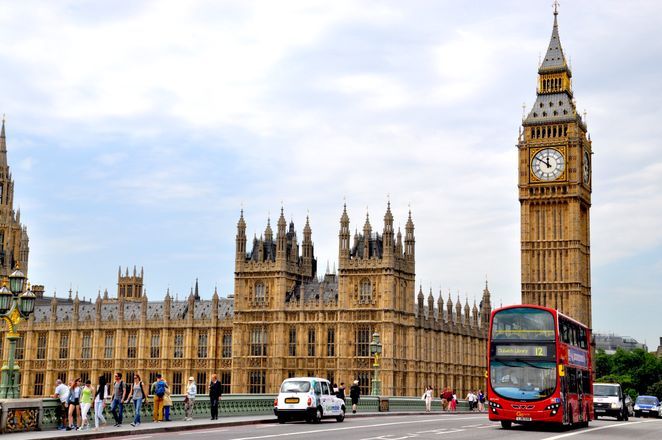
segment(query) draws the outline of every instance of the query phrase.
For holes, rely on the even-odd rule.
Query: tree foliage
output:
[[[614,354],[610,355],[600,351],[596,353],[595,362],[596,368],[594,376],[596,377],[595,382],[620,383],[625,391],[633,397],[640,394],[651,394],[651,389],[655,392],[652,394],[662,398],[662,359],[658,359],[655,355],[641,349],[629,351],[618,349]]]

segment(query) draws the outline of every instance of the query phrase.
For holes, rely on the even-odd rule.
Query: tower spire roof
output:
[[[559,36],[557,19],[558,15],[558,2],[554,2],[554,19],[552,33],[546,54],[539,68],[539,73],[543,73],[551,71],[558,71],[569,70],[562,48]]]

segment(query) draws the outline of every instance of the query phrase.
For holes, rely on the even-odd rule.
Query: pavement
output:
[[[93,428],[87,431],[71,431],[50,429],[42,431],[36,431],[6,434],[2,435],[3,440],[35,440],[48,439],[53,440],[76,439],[87,439],[123,437],[145,434],[211,429],[222,427],[240,426],[256,424],[276,424],[278,419],[273,415],[257,415],[255,416],[224,416],[216,420],[198,418],[191,421],[175,420],[168,422],[157,422],[147,421],[134,428],[130,424],[131,420],[125,420],[121,427],[115,427],[111,424],[101,427],[96,432]],[[385,416],[397,416],[420,415],[429,414],[422,411],[400,411],[396,412],[360,412],[356,414],[347,414],[346,418]],[[472,412],[466,411],[448,412],[434,411],[433,414],[445,415],[458,414],[471,414]]]

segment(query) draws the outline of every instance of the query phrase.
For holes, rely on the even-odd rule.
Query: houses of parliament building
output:
[[[275,393],[284,378],[296,376],[321,376],[338,383],[358,379],[363,393],[368,395],[373,361],[369,348],[374,332],[379,334],[383,348],[381,362],[382,395],[420,395],[425,385],[454,388],[460,396],[473,389],[485,388],[487,332],[491,310],[490,293],[486,284],[479,304],[416,289],[416,240],[410,211],[403,232],[394,228],[394,217],[389,203],[378,226],[367,215],[352,237],[347,207],[339,211],[338,270],[319,273],[314,251],[310,221],[307,217],[300,238],[293,222],[287,223],[282,208],[273,230],[269,218],[263,234],[249,242],[242,210],[236,227],[234,293],[223,299],[215,291],[211,300],[201,300],[197,285],[186,300],[174,299],[168,291],[163,300],[149,301],[145,291],[143,270],[118,270],[117,294],[98,293],[95,300],[82,300],[71,291],[68,298],[45,297],[43,286],[32,286],[38,298],[34,314],[20,326],[15,358],[21,369],[21,396],[51,395],[56,380],[78,377],[93,379],[119,371],[130,377],[135,371],[150,382],[161,372],[172,385],[174,393],[181,393],[185,378],[195,376],[199,393],[204,394],[211,374],[218,374],[225,393]],[[539,71],[538,100],[530,115],[524,121],[519,143],[519,192],[522,211],[522,294],[524,303],[552,305],[590,324],[590,288],[588,222],[591,181],[590,156],[592,152],[585,125],[577,115],[570,85],[570,73],[560,46],[555,13],[553,33],[547,55]],[[0,276],[7,277],[18,262],[27,275],[29,250],[27,231],[13,207],[13,182],[7,162],[5,128],[3,120],[0,150]],[[4,328],[0,330],[0,353],[7,358]]]
[[[217,373],[226,393],[275,393],[284,378],[299,375],[319,376],[348,383],[357,378],[368,395],[373,362],[369,348],[373,333],[379,332],[383,347],[381,362],[382,391],[386,395],[417,395],[425,385],[452,386],[459,391],[484,387],[486,330],[490,314],[490,294],[486,285],[480,307],[451,299],[415,291],[415,242],[413,221],[409,213],[404,234],[394,230],[390,204],[386,207],[382,232],[373,229],[367,217],[361,232],[351,237],[349,215],[344,208],[340,218],[338,271],[318,276],[311,226],[307,217],[300,242],[293,223],[287,224],[282,209],[274,232],[268,219],[263,236],[248,243],[243,212],[237,223],[234,294],[222,299],[215,291],[211,300],[201,300],[197,285],[186,300],[174,300],[168,291],[162,301],[149,301],[143,287],[144,270],[119,270],[116,296],[99,292],[95,300],[87,301],[69,291],[69,298],[45,297],[43,285],[31,287],[37,298],[34,314],[20,326],[15,356],[21,372],[21,396],[42,396],[51,394],[56,380],[78,377],[93,379],[119,371],[130,377],[135,371],[150,382],[160,372],[169,380],[175,393],[181,393],[186,377],[195,376],[199,393],[205,393],[211,374]],[[0,233],[4,237],[2,276],[7,276],[18,259],[27,273],[28,233],[13,210],[13,183],[6,160],[6,140],[3,122],[0,153],[0,183],[5,190],[0,211]]]

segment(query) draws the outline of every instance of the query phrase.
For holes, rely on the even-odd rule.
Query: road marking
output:
[[[227,431],[227,429],[209,429],[207,430],[195,430],[183,432],[179,432],[178,435],[193,435],[209,433],[216,433],[220,432]]]
[[[273,434],[258,436],[235,438],[232,440],[250,440],[279,437],[314,434],[323,432],[336,431],[355,430],[363,428],[371,428],[389,426],[410,424],[431,423],[438,423],[443,421],[456,420],[474,420],[480,417],[473,416],[475,417],[450,418],[446,417],[432,419],[428,418],[419,420],[393,422],[369,425],[343,427],[313,430],[287,433]]]
[[[627,427],[642,423],[648,423],[651,421],[639,421],[635,422],[627,422],[615,424],[608,425],[599,427],[590,428],[579,431],[574,432],[555,436],[542,439],[543,440],[555,440],[563,438],[592,432],[605,429],[621,427]]]

